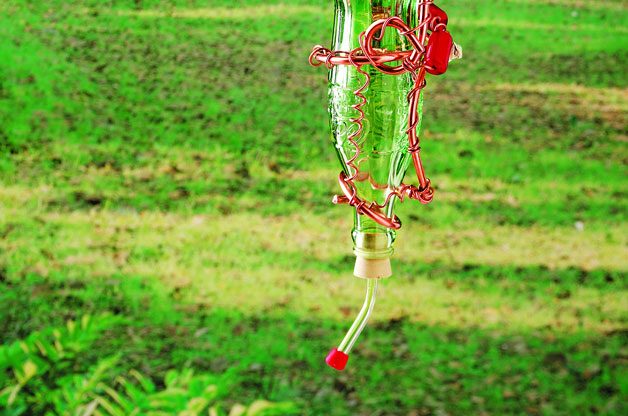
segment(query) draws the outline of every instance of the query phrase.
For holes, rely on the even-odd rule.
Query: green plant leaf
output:
[[[146,393],[151,393],[155,391],[155,386],[153,382],[149,379],[145,377],[140,373],[133,369],[129,371],[129,374],[133,377],[139,382]],[[168,383],[165,384],[168,385]]]
[[[229,416],[243,416],[246,414],[247,410],[246,406],[245,406],[241,404],[235,404],[231,409]]]
[[[261,416],[280,415],[293,414],[297,410],[295,406],[291,403],[283,402],[285,403],[274,403],[264,400],[258,400],[250,405],[247,410],[246,416]]]

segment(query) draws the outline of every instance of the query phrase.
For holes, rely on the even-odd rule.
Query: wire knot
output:
[[[412,73],[416,73],[421,67],[421,65],[419,62],[408,57],[402,61],[402,65],[404,69],[408,72]]]

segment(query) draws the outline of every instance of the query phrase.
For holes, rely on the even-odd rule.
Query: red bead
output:
[[[448,21],[448,17],[445,11],[440,8],[433,3],[429,7],[430,22],[428,27],[430,31],[434,31],[437,25],[442,24],[447,25]]]
[[[431,32],[426,50],[425,67],[427,72],[434,75],[439,75],[447,71],[453,44],[453,39],[449,32],[443,31]]]
[[[329,352],[326,358],[326,363],[331,367],[339,371],[343,371],[346,366],[349,356],[343,352],[339,351],[335,348]]]

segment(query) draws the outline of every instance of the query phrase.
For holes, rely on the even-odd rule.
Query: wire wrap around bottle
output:
[[[420,155],[420,146],[417,130],[420,121],[418,107],[421,91],[426,86],[425,78],[426,72],[442,73],[442,68],[432,68],[426,64],[426,40],[429,47],[428,29],[446,33],[446,15],[440,13],[429,13],[430,6],[435,7],[431,1],[426,1],[418,5],[424,15],[418,27],[411,28],[398,16],[377,20],[359,36],[359,47],[351,51],[333,51],[317,44],[313,49],[308,60],[312,66],[325,65],[329,70],[338,65],[351,65],[365,78],[364,84],[353,93],[359,100],[353,107],[358,115],[350,121],[358,127],[347,139],[355,148],[355,153],[346,163],[349,174],[341,172],[338,179],[342,191],[342,195],[336,195],[332,201],[336,204],[348,204],[354,207],[358,214],[367,216],[384,227],[398,229],[402,226],[398,216],[388,217],[383,211],[394,196],[402,201],[407,197],[426,204],[432,201],[434,192],[430,180],[426,177]],[[381,73],[392,75],[411,74],[414,86],[408,95],[409,114],[407,134],[409,145],[408,150],[412,158],[418,181],[418,186],[403,184],[389,190],[383,204],[366,201],[359,196],[354,182],[360,172],[355,163],[361,151],[356,139],[362,134],[365,115],[363,108],[368,102],[363,93],[371,83],[370,75],[361,68],[367,65],[372,66]],[[387,28],[395,28],[399,35],[406,38],[413,49],[406,51],[389,51],[373,48],[373,40],[381,40]],[[389,66],[394,62],[402,62],[396,66]]]

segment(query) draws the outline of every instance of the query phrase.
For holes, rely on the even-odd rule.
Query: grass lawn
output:
[[[275,409],[273,414],[341,415],[620,415],[628,413],[628,232],[626,187],[628,91],[628,8],[622,0],[442,0],[453,36],[464,48],[464,60],[453,62],[446,76],[428,78],[422,141],[423,162],[437,192],[429,207],[407,201],[396,210],[404,224],[395,244],[394,276],[383,283],[372,321],[356,348],[346,371],[338,374],[324,365],[324,355],[338,342],[362,304],[363,281],[352,277],[351,211],[331,205],[339,166],[328,137],[325,70],[306,65],[311,45],[329,43],[334,3],[326,0],[8,1],[0,2],[0,344],[0,394],[23,374],[2,365],[2,348],[91,314],[93,320],[116,318],[57,374],[60,385],[67,374],[94,374],[97,362],[117,357],[101,374],[103,382],[114,383],[117,376],[138,370],[159,387],[170,370],[227,376],[231,386],[223,393],[225,408],[261,399],[294,403],[299,410]],[[43,414],[56,408],[30,403],[23,414]],[[77,395],[76,406],[90,399]]]

